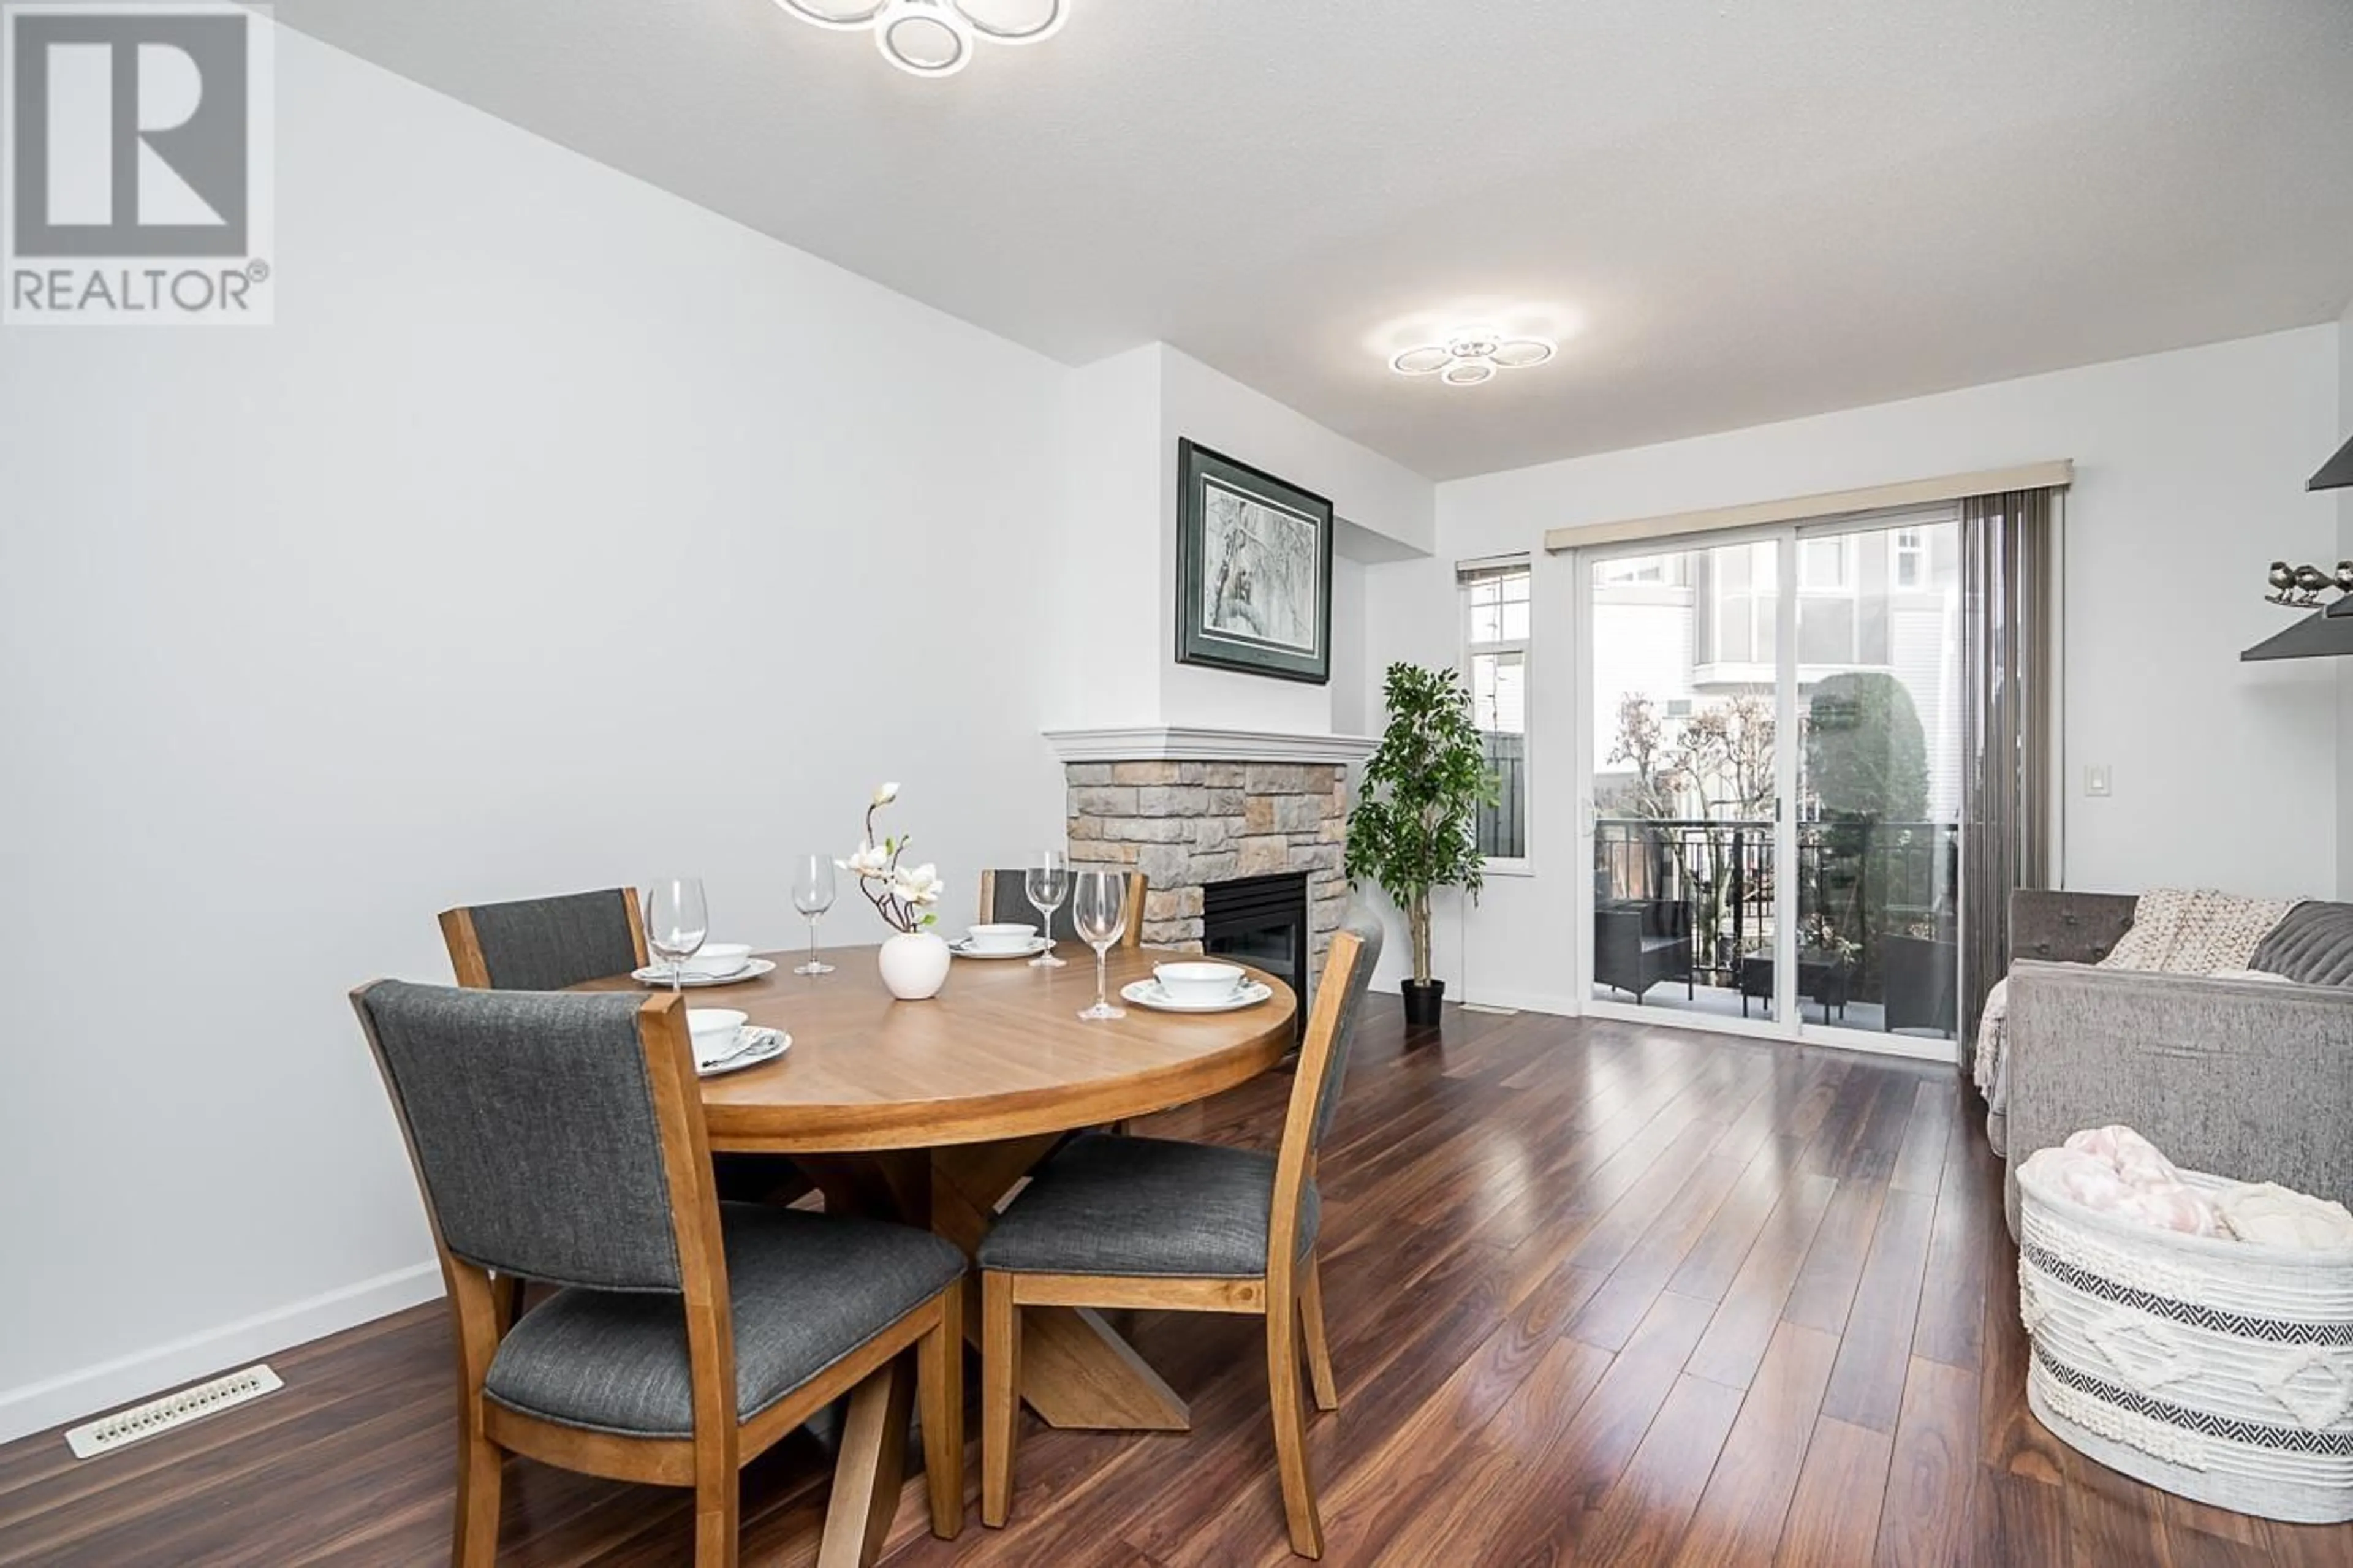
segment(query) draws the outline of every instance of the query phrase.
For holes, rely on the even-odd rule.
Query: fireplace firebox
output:
[[[1304,872],[1244,878],[1212,883],[1203,889],[1203,950],[1208,954],[1230,958],[1274,974],[1291,985],[1296,997],[1294,1038],[1303,1037],[1310,1005],[1310,927],[1308,909],[1308,878]]]

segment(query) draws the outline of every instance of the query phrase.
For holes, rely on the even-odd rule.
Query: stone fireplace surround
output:
[[[1330,764],[1157,761],[1067,763],[1070,853],[1074,868],[1136,868],[1149,879],[1142,936],[1145,944],[1200,951],[1204,889],[1207,884],[1287,871],[1307,872],[1313,952],[1319,957],[1345,907],[1345,768]]]
[[[1138,868],[1149,879],[1141,937],[1146,944],[1198,952],[1202,949],[1205,888],[1214,883],[1284,872],[1306,874],[1312,972],[1317,973],[1347,900],[1344,859],[1348,763],[1370,752],[1373,742],[1353,737],[1268,735],[1247,732],[1155,730],[1055,732],[1050,736],[1065,760],[1070,851],[1074,868]]]

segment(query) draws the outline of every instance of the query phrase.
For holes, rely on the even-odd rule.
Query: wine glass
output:
[[[670,964],[674,994],[682,990],[683,965],[706,942],[710,923],[705,892],[700,879],[670,879],[654,882],[646,896],[645,930],[649,950]]]
[[[1066,852],[1047,848],[1026,872],[1025,889],[1028,899],[1039,912],[1046,948],[1029,963],[1031,967],[1064,967],[1067,963],[1053,952],[1053,917],[1070,895],[1070,870]]]
[[[835,863],[829,856],[811,855],[801,858],[797,862],[793,894],[795,906],[809,922],[809,960],[793,970],[796,974],[815,976],[833,973],[835,967],[818,959],[817,931],[818,921],[829,909],[836,897]]]
[[[1124,872],[1091,870],[1077,875],[1072,907],[1077,931],[1095,951],[1097,961],[1097,997],[1093,1005],[1079,1013],[1082,1019],[1118,1019],[1125,1016],[1125,1011],[1111,1005],[1106,996],[1108,949],[1124,934],[1129,915],[1126,906],[1126,878]]]

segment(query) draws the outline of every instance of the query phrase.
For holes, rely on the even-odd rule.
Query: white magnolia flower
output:
[[[890,874],[891,852],[886,848],[862,841],[850,858],[837,860],[838,867],[862,879],[885,877]]]
[[[943,889],[934,864],[927,863],[910,869],[902,868],[895,874],[892,888],[892,895],[911,905],[925,906],[936,903]]]
[[[878,807],[894,803],[901,785],[896,782],[886,782],[879,786],[873,797],[872,805]]]

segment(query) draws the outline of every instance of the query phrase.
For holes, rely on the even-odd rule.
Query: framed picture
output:
[[[1187,440],[1181,440],[1176,658],[1182,662],[1325,685],[1330,674],[1331,577],[1335,514],[1331,501]]]

